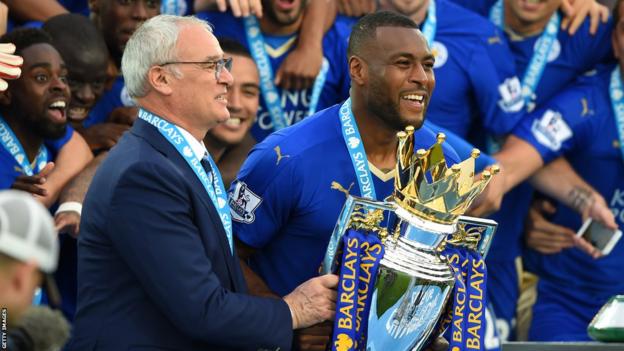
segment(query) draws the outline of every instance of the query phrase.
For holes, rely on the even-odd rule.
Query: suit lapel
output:
[[[156,128],[141,119],[137,119],[134,124],[131,130],[132,133],[143,139],[158,151],[165,155],[183,175],[184,179],[190,182],[194,193],[196,193],[206,208],[207,212],[215,226],[218,238],[221,248],[225,253],[230,281],[232,287],[238,290],[237,280],[234,275],[235,268],[232,266],[236,261],[231,253],[229,243],[219,215],[217,210],[212,202],[203,185],[194,172],[185,160],[171,144],[160,134]],[[206,233],[198,233],[202,236]]]

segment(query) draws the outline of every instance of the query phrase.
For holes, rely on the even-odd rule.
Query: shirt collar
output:
[[[200,160],[204,158],[207,154],[208,153],[203,141],[199,141],[194,137],[186,130],[178,125],[178,128],[185,139],[186,139],[194,153],[196,157]]]

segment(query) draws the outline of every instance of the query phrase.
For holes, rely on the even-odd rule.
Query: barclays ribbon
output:
[[[465,326],[465,340],[463,350],[476,350],[480,351],[485,350],[485,344],[486,316],[485,318],[487,304],[486,297],[486,283],[487,275],[485,261],[479,253],[468,249],[465,255],[469,263],[466,269],[466,282],[467,296]]]
[[[555,12],[551,17],[542,34],[536,43],[536,47],[532,57],[525,71],[522,83],[522,94],[525,100],[529,112],[535,108],[535,102],[534,104],[536,90],[548,60],[548,56],[554,43],[557,39],[561,18],[559,13]],[[504,29],[504,15],[503,0],[498,0],[491,9],[489,17],[492,22],[500,28]]]
[[[41,145],[34,162],[34,170],[29,161],[26,152],[18,139],[6,121],[0,115],[0,142],[3,148],[12,155],[24,174],[28,176],[32,176],[39,173],[45,166],[48,160],[48,152],[45,146]]]
[[[233,254],[232,220],[226,194],[221,176],[219,171],[209,154],[206,157],[210,163],[212,168],[211,177],[209,177],[201,163],[192,150],[188,142],[182,134],[177,126],[143,109],[139,109],[138,117],[155,127],[160,133],[178,152],[184,159],[193,171],[204,187],[210,198],[213,204],[217,210],[225,230],[232,254]]]
[[[422,32],[427,42],[430,47],[432,45],[434,40],[437,28],[437,22],[436,7],[435,0],[431,0],[429,4],[427,15],[426,19],[422,27]]]
[[[373,290],[377,273],[377,269],[384,253],[384,248],[379,238],[373,234],[367,235],[351,229],[343,237],[343,253],[338,288],[338,295],[331,350],[336,351],[362,351],[366,349],[367,325]]]
[[[255,16],[248,16],[243,19],[245,28],[246,37],[251,54],[258,67],[260,79],[260,86],[262,95],[273,124],[273,130],[276,131],[288,127],[289,125],[281,105],[282,99],[274,82],[274,75],[269,57],[265,49],[265,42],[257,20]],[[315,113],[326,78],[327,73],[329,69],[329,62],[324,58],[320,71],[315,80],[308,109],[308,115]]]
[[[450,327],[447,331],[446,336],[449,343],[449,351],[463,351],[466,337],[465,320],[467,317],[466,311],[467,299],[468,299],[467,292],[465,270],[469,262],[462,250],[451,245],[447,245],[443,254],[447,257],[455,276],[455,283],[453,289],[451,315],[445,319],[450,319]]]
[[[619,66],[617,66],[614,70],[611,75],[610,86],[609,88],[610,92],[610,97],[613,110],[615,117],[616,126],[618,134],[619,140],[619,144],[623,159],[624,161],[624,90],[622,85],[621,74]]]
[[[350,155],[355,173],[357,178],[361,196],[367,198],[375,200],[377,199],[374,185],[362,139],[357,126],[351,107],[351,99],[349,98],[342,105],[339,112],[342,129],[343,138]]]

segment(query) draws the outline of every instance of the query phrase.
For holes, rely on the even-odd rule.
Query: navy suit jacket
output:
[[[232,254],[218,213],[201,183],[183,158],[155,127],[138,119],[130,131],[123,136],[97,171],[85,199],[78,245],[78,308],[69,349],[78,351],[103,350],[228,350],[268,348],[289,349],[292,341],[292,320],[287,304],[279,299],[253,297],[245,294],[246,285],[236,256]]]

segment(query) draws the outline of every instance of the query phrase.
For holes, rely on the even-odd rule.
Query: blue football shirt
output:
[[[259,250],[250,262],[251,268],[261,276],[273,291],[283,296],[308,279],[317,275],[336,221],[348,194],[359,196],[360,191],[351,159],[343,138],[339,116],[340,105],[336,105],[320,112],[291,127],[275,133],[254,148],[245,162],[230,190],[230,201],[233,211],[234,233],[242,242]],[[394,172],[384,173],[372,166],[371,171],[377,197],[384,198],[392,193],[394,186]],[[415,132],[416,148],[428,148],[436,142],[435,134],[426,126]],[[459,157],[446,142],[444,148],[448,163],[456,163]]]
[[[604,69],[594,77],[581,77],[576,84],[559,94],[543,108],[537,111],[513,133],[530,143],[539,151],[546,162],[564,154],[577,173],[604,197],[616,217],[616,221],[620,228],[624,227],[624,163],[620,149],[615,119],[609,94],[609,84],[612,69]],[[576,248],[567,249],[558,254],[542,255],[530,249],[525,256],[527,266],[543,279],[572,291],[597,292],[603,297],[624,292],[624,283],[621,272],[624,262],[624,242],[620,241],[609,255],[595,260]],[[560,206],[552,219],[554,223],[576,230],[581,227],[581,218],[579,214],[564,206]]]

